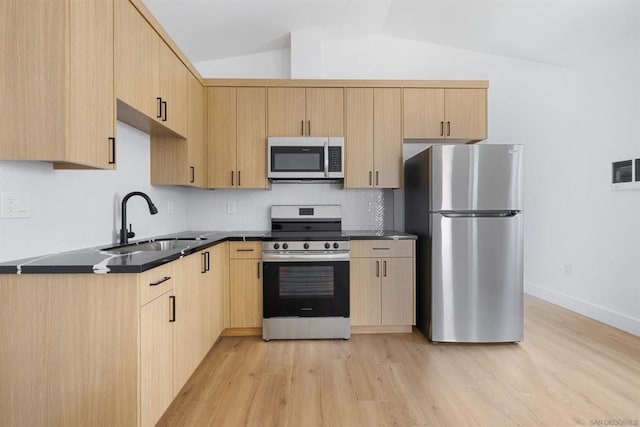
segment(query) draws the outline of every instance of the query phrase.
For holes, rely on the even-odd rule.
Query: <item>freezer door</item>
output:
[[[466,145],[434,146],[430,148],[431,178],[431,212],[443,211],[500,210],[523,210],[523,175],[522,171],[523,157],[523,145],[498,145],[482,144],[480,145]]]
[[[431,275],[431,314],[431,340],[438,342],[517,342],[523,339],[523,221],[522,214],[504,217],[450,216],[430,214],[432,228]]]

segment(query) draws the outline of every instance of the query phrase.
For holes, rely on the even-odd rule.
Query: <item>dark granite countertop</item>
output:
[[[139,273],[226,241],[260,241],[264,238],[270,236],[270,232],[266,231],[187,231],[134,241],[130,243],[144,243],[149,241],[169,239],[195,239],[187,241],[187,247],[180,249],[173,249],[162,251],[136,251],[125,254],[110,253],[108,249],[118,245],[104,245],[72,251],[58,253],[0,263],[0,274],[51,274],[74,273]],[[391,239],[416,239],[415,235],[391,230],[345,230],[342,234],[352,240]]]

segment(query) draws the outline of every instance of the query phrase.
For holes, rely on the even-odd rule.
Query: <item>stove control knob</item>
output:
[[[339,247],[339,245],[336,241],[334,244],[333,242],[333,247],[334,249],[338,249]]]
[[[288,250],[288,245],[287,243],[283,243],[282,248],[286,250],[287,248]]]
[[[309,249],[309,243],[307,243],[305,242],[303,246],[305,250],[306,249]]]
[[[325,249],[329,249],[331,247],[330,242],[329,244],[328,242],[324,244]]]
[[[280,245],[277,243],[276,242],[273,246],[273,248],[277,250],[278,249],[280,248]]]

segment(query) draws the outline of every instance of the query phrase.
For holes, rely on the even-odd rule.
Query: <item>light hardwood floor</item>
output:
[[[519,344],[481,345],[430,344],[417,330],[410,334],[354,335],[350,340],[292,341],[263,342],[259,337],[223,337],[216,344],[160,421],[159,426],[307,426],[520,425],[640,425],[640,338],[620,331],[532,297],[525,300],[525,341]]]

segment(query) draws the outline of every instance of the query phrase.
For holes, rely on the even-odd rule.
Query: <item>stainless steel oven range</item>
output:
[[[349,240],[342,235],[341,207],[337,205],[295,206],[274,205],[271,209],[272,231],[263,244],[263,339],[301,339],[350,338],[349,298]]]

